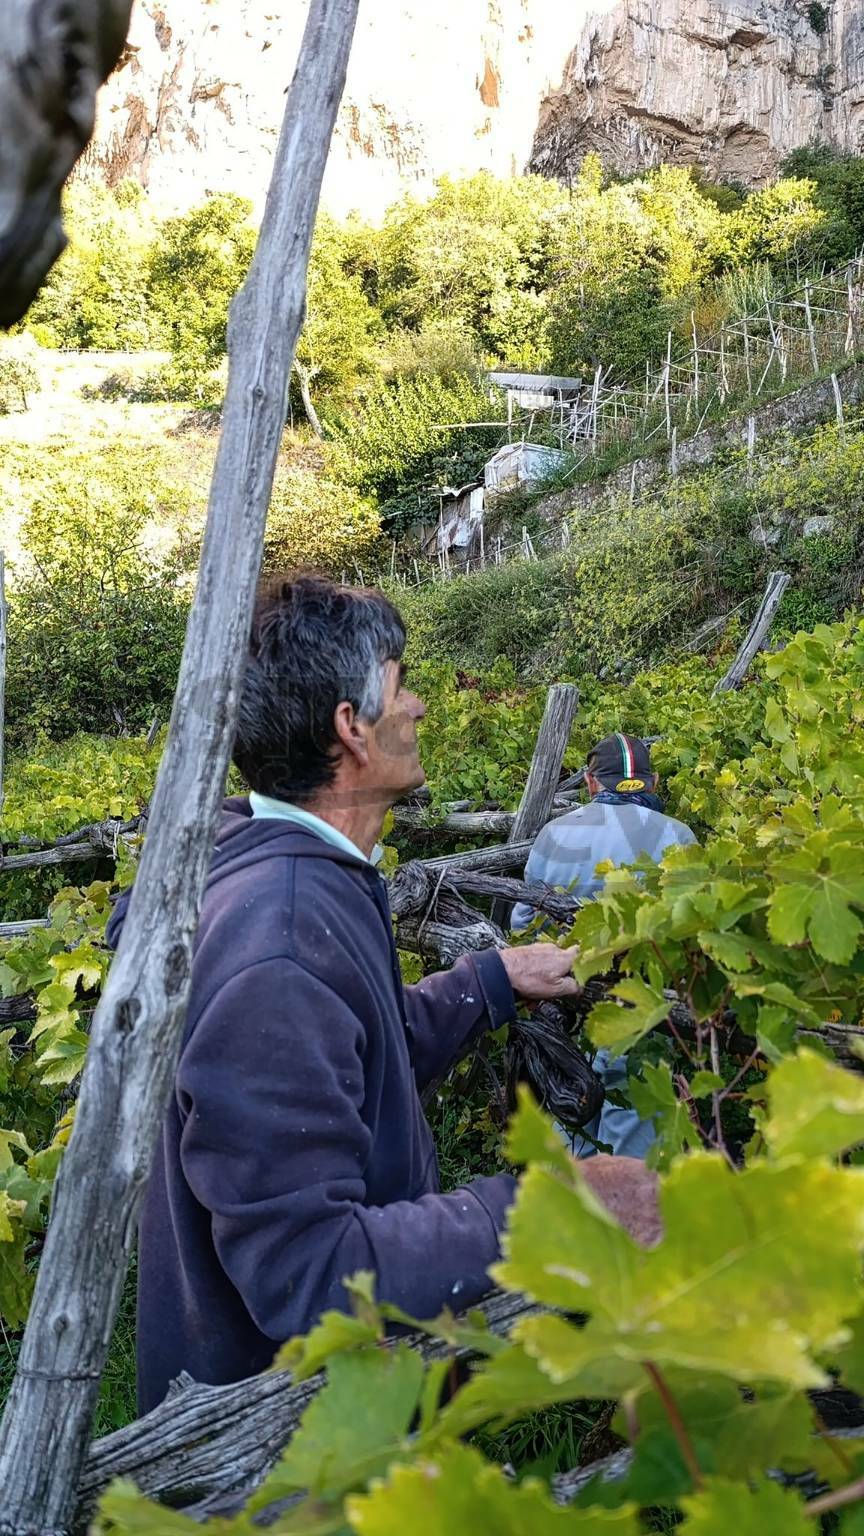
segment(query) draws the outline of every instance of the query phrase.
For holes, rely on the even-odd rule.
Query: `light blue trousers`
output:
[[[655,1138],[653,1122],[642,1120],[634,1109],[624,1109],[606,1100],[600,1113],[584,1128],[595,1141],[611,1145],[613,1154],[643,1159]],[[620,1090],[627,1087],[626,1057],[612,1057],[607,1051],[599,1051],[592,1066],[607,1090]],[[598,1148],[579,1132],[572,1133],[559,1127],[560,1133],[575,1157],[585,1159],[596,1155]]]

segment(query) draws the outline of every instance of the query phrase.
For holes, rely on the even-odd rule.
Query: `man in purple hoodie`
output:
[[[384,881],[375,870],[374,851],[388,807],[423,781],[415,734],[424,706],[405,686],[403,622],[385,596],[302,576],[262,591],[254,617],[234,757],[252,793],[226,802],[202,907],[188,1015],[171,1101],[142,1210],[139,1240],[138,1372],[141,1410],[153,1408],[182,1368],[204,1383],[230,1383],[268,1367],[281,1341],[310,1327],[325,1309],[348,1306],[342,1281],[360,1269],[375,1271],[379,1296],[421,1317],[474,1304],[484,1294],[515,1182],[509,1175],[489,1176],[442,1196],[434,1147],[418,1094],[475,1038],[513,1017],[515,993],[532,1000],[574,993],[568,954],[549,943],[470,955],[448,971],[403,988]],[[114,942],[126,910],[122,898],[108,934]]]

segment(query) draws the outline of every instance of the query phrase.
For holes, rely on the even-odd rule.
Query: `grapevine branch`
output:
[[[864,1497],[864,1476],[850,1484],[809,1501],[805,1506],[805,1513],[810,1517],[816,1519],[827,1513],[861,1501]]]
[[[653,1362],[644,1361],[643,1366],[656,1389],[660,1398],[695,1488],[700,1490],[703,1485],[703,1476],[696,1457],[694,1448],[677,1403],[665,1379],[659,1369]]]

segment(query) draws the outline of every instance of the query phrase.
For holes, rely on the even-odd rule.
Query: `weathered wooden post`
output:
[[[146,843],[120,946],[95,1016],[73,1136],[61,1167],[34,1299],[0,1435],[0,1531],[6,1536],[59,1536],[69,1527],[101,1376],[135,1230],[136,1217],[172,1080],[189,991],[192,947],[229,760],[269,498],[282,433],[290,367],[304,315],[306,270],[320,188],[353,38],[358,0],[312,0],[295,78],[290,91],[258,248],[245,286],[232,307],[229,329],[230,373],[196,595],[192,606],[169,734],[154,794]]]
[[[6,599],[5,576],[5,552],[0,549],[0,813],[4,805],[5,782],[5,697],[7,650],[7,621],[8,611]]]
[[[61,189],[93,132],[97,88],[117,63],[128,29],[133,0],[4,0],[0,8],[0,242],[0,326],[9,326],[23,317],[44,278],[65,246],[61,209]]]
[[[523,795],[508,837],[508,844],[528,842],[533,839],[550,818],[561,769],[579,703],[579,689],[573,684],[558,684],[550,687]],[[510,903],[495,902],[492,913],[493,921],[504,927],[509,919]]]
[[[770,575],[766,589],[752,625],[733,662],[724,676],[715,687],[714,694],[736,689],[740,686],[753,660],[765,641],[778,608],[790,580],[789,574],[777,572]]]
[[[663,380],[667,439],[671,438],[672,427],[671,414],[670,386],[671,378],[672,343],[673,338],[671,329],[668,334],[666,361]]]
[[[819,365],[814,324],[813,320],[810,295],[811,291],[809,281],[804,284],[804,300],[805,316],[810,349],[811,359],[814,375],[819,375]]]
[[[835,410],[839,437],[841,442],[845,443],[846,437],[845,417],[843,401],[838,377],[836,373],[831,373],[831,379],[835,402]]]

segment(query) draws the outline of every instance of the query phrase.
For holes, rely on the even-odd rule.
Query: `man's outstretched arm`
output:
[[[513,1019],[518,999],[541,1001],[576,995],[580,989],[570,973],[573,957],[553,944],[543,943],[499,950],[484,950],[464,957],[448,971],[437,973],[404,989],[407,1016],[414,1054],[415,1075],[420,1089],[436,1078],[485,1031],[499,1028]]]

